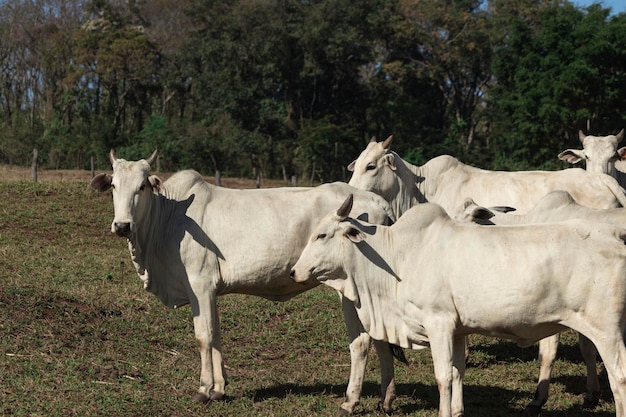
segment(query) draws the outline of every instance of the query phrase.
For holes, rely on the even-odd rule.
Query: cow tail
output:
[[[389,343],[390,348],[391,352],[394,358],[403,363],[408,364],[408,361],[405,355],[403,348],[399,346]]]

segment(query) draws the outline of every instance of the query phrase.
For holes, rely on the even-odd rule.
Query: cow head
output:
[[[302,283],[311,279],[315,279],[337,290],[348,299],[358,305],[359,299],[355,283],[352,278],[345,273],[343,262],[351,257],[344,257],[344,246],[363,241],[366,236],[359,227],[357,222],[348,217],[353,203],[352,193],[337,211],[325,217],[315,229],[311,237],[291,271],[291,278],[296,282]]]
[[[615,162],[626,158],[626,147],[618,148],[619,143],[623,140],[624,134],[624,128],[620,132],[615,135],[601,136],[596,136],[586,135],[581,131],[579,131],[579,139],[583,146],[583,150],[567,149],[559,154],[558,158],[573,164],[577,163],[584,160],[586,165],[586,170],[590,172],[607,174],[615,176]]]
[[[398,192],[398,182],[396,174],[396,154],[389,149],[394,136],[390,136],[383,142],[378,142],[373,138],[365,149],[355,161],[354,161],[346,168],[353,173],[349,183],[353,187],[364,190],[373,192],[380,195],[388,201],[392,201],[395,196]]]
[[[150,167],[157,159],[157,150],[149,158],[136,161],[127,161],[116,156],[115,151],[111,150],[109,155],[113,170],[112,175],[103,173],[94,177],[91,182],[91,187],[101,192],[113,189],[114,218],[111,228],[112,232],[124,237],[130,237],[136,230],[136,226],[147,209],[147,204],[151,193],[159,193],[161,182],[158,177],[150,175]]]

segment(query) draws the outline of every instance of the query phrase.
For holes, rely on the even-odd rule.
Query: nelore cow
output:
[[[624,137],[624,129],[623,129],[615,135],[599,136],[587,135],[579,130],[578,137],[584,149],[568,149],[558,154],[558,158],[569,163],[575,164],[584,160],[587,172],[599,173],[603,173],[614,177],[623,188],[626,184],[626,174],[622,170],[618,169],[617,164],[623,163],[626,158],[626,147],[617,148]]]
[[[591,173],[579,168],[574,168],[557,171],[493,171],[481,169],[464,164],[452,156],[444,155],[433,158],[421,166],[415,166],[400,158],[390,147],[393,136],[382,142],[371,141],[357,159],[348,166],[349,171],[353,171],[349,184],[359,189],[376,192],[390,202],[397,217],[416,204],[424,202],[431,202],[439,204],[448,212],[458,209],[465,197],[471,196],[478,204],[484,207],[498,205],[515,207],[518,213],[523,213],[531,209],[541,197],[554,190],[566,190],[581,204],[595,208],[612,208],[626,205],[626,193],[613,177],[600,173]]]
[[[607,223],[620,227],[626,226],[626,208],[602,209],[594,209],[578,204],[567,191],[554,191],[544,196],[528,213],[520,215],[504,207],[489,208],[478,206],[471,198],[467,198],[459,212],[451,215],[461,221],[470,221],[483,225],[498,225],[502,226],[525,225],[566,221],[573,219],[579,219],[594,223]],[[526,415],[538,415],[548,399],[551,369],[556,357],[559,338],[558,334],[540,341],[539,349],[540,369],[539,383],[535,397],[526,410]],[[592,343],[581,334],[579,342],[581,351],[587,370],[587,386],[584,403],[584,407],[595,407],[599,401],[599,380],[596,367],[596,350]]]
[[[92,187],[100,192],[112,189],[114,214],[111,230],[118,235],[127,238],[132,260],[145,289],[154,294],[167,306],[174,308],[189,304],[193,315],[194,329],[200,352],[201,362],[200,386],[193,400],[204,402],[224,397],[226,382],[222,354],[216,297],[223,294],[238,293],[254,295],[276,301],[285,301],[319,284],[315,281],[302,285],[294,283],[289,276],[291,266],[295,263],[313,228],[326,212],[341,204],[347,194],[356,192],[361,203],[352,210],[355,216],[363,216],[375,223],[383,223],[393,216],[387,202],[375,194],[357,190],[344,183],[332,183],[313,188],[283,188],[252,190],[233,190],[210,185],[196,172],[191,170],[178,172],[163,182],[149,171],[157,156],[156,150],[147,160],[129,161],[119,158],[111,151],[112,174],[98,174],[91,182]],[[370,339],[358,320],[354,307],[349,300],[342,298],[344,316],[350,339],[351,369],[345,402],[341,406],[342,413],[351,414],[359,399]],[[381,392],[383,409],[389,412],[395,393],[393,359],[389,345],[374,341],[381,363]]]
[[[510,339],[523,347],[568,328],[581,332],[594,343],[605,363],[615,401],[616,417],[626,417],[626,350],[622,336],[626,323],[626,230],[606,224],[576,221],[513,227],[488,227],[453,221],[440,206],[428,203],[415,206],[391,226],[372,225],[349,216],[352,200],[350,196],[336,213],[328,214],[315,229],[291,273],[292,279],[305,285],[313,279],[337,290],[354,303],[361,322],[373,338],[407,348],[430,346],[440,398],[439,417],[464,416],[462,383],[465,367],[464,352],[465,336],[474,333]],[[441,253],[455,253],[454,262],[441,261]]]

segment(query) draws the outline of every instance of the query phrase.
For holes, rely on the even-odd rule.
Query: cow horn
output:
[[[111,149],[110,152],[109,156],[110,158],[110,162],[113,164],[118,158],[114,149]]]
[[[376,142],[376,136],[372,136],[370,140],[370,143],[375,142]]]
[[[156,148],[155,150],[149,158],[145,160],[147,161],[149,165],[153,165],[157,158],[158,152],[158,151]]]
[[[615,135],[617,139],[618,143],[622,141],[624,137],[624,128],[622,128],[620,132]]]
[[[337,216],[341,217],[342,218],[346,218],[349,214],[352,208],[353,202],[353,194],[350,194],[346,199],[341,206],[337,211]]]
[[[393,140],[393,135],[390,135],[382,144],[383,149],[388,149],[390,147],[391,143]]]
[[[579,139],[581,142],[582,143],[586,137],[587,135],[584,134],[582,130],[579,130],[578,135],[579,135]]]

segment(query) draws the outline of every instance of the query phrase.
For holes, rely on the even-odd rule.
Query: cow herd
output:
[[[430,348],[440,395],[439,417],[464,416],[463,385],[468,335],[476,333],[510,339],[525,347],[540,341],[541,365],[537,394],[524,413],[537,416],[547,398],[551,366],[562,329],[577,330],[588,371],[586,403],[597,404],[598,388],[595,359],[598,352],[605,363],[618,417],[626,417],[626,350],[623,337],[626,326],[626,222],[626,194],[615,166],[626,150],[617,148],[625,133],[601,137],[580,135],[583,150],[565,150],[558,157],[571,163],[586,160],[587,169],[511,172],[483,170],[466,165],[451,156],[439,156],[420,166],[411,165],[390,149],[392,136],[383,142],[372,141],[348,168],[353,174],[348,184],[338,182],[312,187],[290,187],[236,191],[208,184],[195,170],[180,171],[164,181],[150,172],[158,153],[139,161],[125,161],[111,151],[112,174],[98,174],[90,184],[98,191],[112,190],[114,213],[111,231],[127,239],[132,260],[144,287],[171,308],[190,304],[201,360],[200,385],[193,400],[205,402],[224,398],[226,379],[222,354],[216,296],[237,292],[283,302],[322,283],[338,291],[349,337],[351,361],[350,376],[341,414],[352,415],[360,397],[368,348],[373,340],[381,365],[381,409],[391,413],[395,392],[393,358],[400,348]]]

